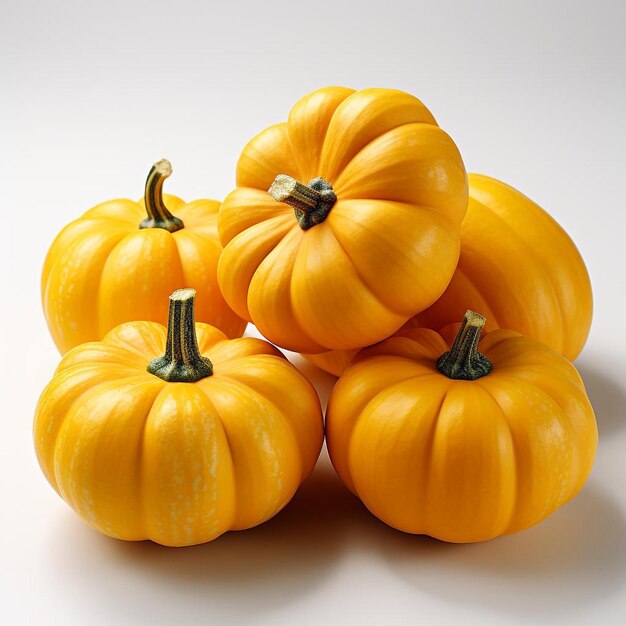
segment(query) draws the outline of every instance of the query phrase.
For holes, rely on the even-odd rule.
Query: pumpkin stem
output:
[[[324,221],[337,199],[331,185],[323,179],[318,177],[312,180],[306,185],[287,175],[279,174],[275,179],[267,192],[277,201],[293,206],[295,215],[301,228],[305,230]]]
[[[477,350],[481,332],[486,322],[485,317],[468,309],[451,348],[437,360],[437,369],[451,379],[467,380],[472,381],[480,378],[490,373],[493,367],[491,361]]]
[[[184,227],[183,221],[172,215],[165,205],[162,196],[162,189],[164,180],[170,176],[172,172],[172,166],[168,160],[162,159],[153,165],[148,175],[145,186],[144,201],[148,217],[141,222],[139,226],[140,229],[149,228],[159,228],[164,229],[172,233]]]
[[[156,358],[148,364],[147,371],[152,374],[168,382],[194,382],[213,374],[213,366],[210,360],[200,354],[195,328],[194,313],[194,301],[196,293],[195,289],[187,288],[176,290],[170,297],[167,342],[164,356]]]

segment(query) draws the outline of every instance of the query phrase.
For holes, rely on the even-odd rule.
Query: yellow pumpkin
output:
[[[112,328],[126,321],[145,320],[167,324],[167,296],[182,283],[198,290],[197,316],[199,320],[217,326],[231,338],[243,335],[246,323],[229,308],[222,297],[217,282],[217,264],[221,249],[216,226],[219,202],[212,200],[197,200],[187,204],[177,197],[162,194],[163,182],[172,172],[169,162],[162,160],[154,165],[147,178],[144,198],[138,202],[126,199],[118,199],[99,204],[63,229],[52,244],[44,264],[41,282],[42,303],[49,330],[61,354],[81,343],[100,339]]]
[[[284,348],[311,353],[361,347],[387,337],[412,316],[430,305],[443,293],[455,269],[459,252],[459,228],[467,207],[467,178],[457,147],[419,100],[404,92],[387,89],[353,90],[341,87],[327,87],[305,96],[291,110],[288,121],[267,128],[246,145],[237,165],[237,188],[226,198],[219,211],[218,226],[224,250],[218,265],[218,280],[226,301],[242,317],[254,323],[264,336]]]
[[[226,531],[250,528],[272,517],[287,503],[315,465],[323,440],[322,414],[318,396],[308,381],[270,343],[254,338],[228,339],[221,331],[203,323],[194,324],[193,305],[194,289],[183,289],[171,295],[168,330],[156,322],[128,322],[110,331],[102,341],[82,344],[66,354],[38,403],[34,426],[34,439],[39,462],[48,481],[85,522],[107,535],[126,540],[149,539],[168,546],[181,546],[210,541]]]
[[[344,373],[331,393],[326,420],[327,444],[332,462],[343,481],[364,503],[372,513],[391,526],[409,533],[429,535],[450,542],[477,542],[516,532],[538,523],[577,494],[590,473],[597,445],[597,426],[581,377],[569,361],[540,342],[503,329],[488,333],[477,348],[484,317],[469,311],[453,343],[431,329],[409,329],[362,352]]]
[[[513,187],[488,176],[469,173],[469,206],[461,228],[461,251],[458,266],[447,289],[437,302],[408,322],[406,327],[424,327],[438,330],[462,317],[466,307],[485,312],[487,319],[487,331],[502,328],[513,330],[542,342],[570,360],[577,358],[587,339],[592,321],[593,301],[590,280],[584,261],[571,238],[548,213]],[[355,356],[356,350],[349,353],[332,352],[321,354],[305,355],[317,366],[338,376]]]

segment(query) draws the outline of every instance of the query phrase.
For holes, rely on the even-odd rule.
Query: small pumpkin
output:
[[[459,228],[467,207],[467,178],[461,157],[453,141],[436,123],[431,113],[416,97],[393,89],[367,89],[360,91],[339,87],[327,87],[304,96],[292,109],[287,122],[271,126],[251,140],[243,150],[237,166],[237,186],[220,207],[218,226],[224,250],[218,265],[219,283],[227,303],[242,317],[250,321],[271,341],[290,350],[317,353],[332,349],[351,349],[368,345],[391,334],[416,313],[431,305],[444,291],[455,269],[459,252]]]
[[[597,445],[597,426],[582,380],[571,363],[545,345],[511,331],[499,329],[488,333],[477,348],[485,318],[469,310],[453,341],[449,326],[441,334],[429,329],[409,329],[360,353],[355,362],[345,371],[331,393],[326,419],[327,445],[333,464],[346,486],[357,495],[374,515],[393,527],[409,533],[424,534],[450,542],[476,542],[519,531],[539,522],[576,495],[590,473]]]
[[[41,281],[42,303],[49,330],[56,345],[62,354],[80,343],[101,339],[112,328],[126,321],[145,320],[167,324],[167,296],[182,283],[196,289],[200,295],[197,306],[197,319],[218,327],[231,338],[243,335],[247,323],[230,309],[222,297],[217,282],[217,264],[221,249],[216,226],[219,202],[214,200],[196,200],[187,204],[178,197],[162,193],[163,182],[173,172],[170,163],[163,159],[153,166],[146,181],[144,198],[138,202],[127,199],[112,200],[95,206],[62,230],[53,242],[45,260]]]
[[[48,481],[85,522],[107,535],[126,540],[151,540],[169,546],[181,546],[210,541],[226,531],[248,528],[262,523],[281,510],[314,467],[323,441],[322,414],[318,396],[309,382],[270,343],[254,338],[228,339],[220,330],[200,322],[194,326],[194,289],[182,289],[171,295],[168,330],[156,322],[129,322],[113,329],[99,342],[84,343],[66,354],[39,401],[34,424],[34,441],[39,462]]]
[[[433,305],[409,321],[405,327],[424,327],[438,330],[462,317],[466,306],[484,312],[487,319],[487,331],[503,328],[513,330],[542,342],[570,360],[574,360],[583,348],[590,330],[593,308],[591,284],[585,264],[574,243],[565,231],[549,214],[527,197],[512,187],[494,178],[477,174],[469,174],[469,206],[461,230],[461,250],[458,266],[446,291]],[[315,365],[338,376],[355,356],[356,350],[349,353],[330,353],[306,355]]]

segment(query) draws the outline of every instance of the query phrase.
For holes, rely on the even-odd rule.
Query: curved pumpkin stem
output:
[[[145,186],[144,201],[148,217],[141,222],[139,228],[159,228],[164,229],[170,232],[174,232],[184,227],[183,221],[172,215],[165,205],[162,196],[162,189],[164,180],[170,176],[172,172],[172,166],[168,160],[162,159],[153,165],[148,175]]]
[[[485,317],[468,309],[451,349],[439,358],[436,365],[438,370],[449,378],[470,381],[478,379],[490,373],[493,368],[491,361],[477,350],[481,332],[486,322]]]
[[[194,289],[187,288],[175,291],[170,297],[170,301],[166,350],[164,356],[156,358],[150,362],[147,368],[148,372],[168,382],[194,382],[213,374],[213,366],[210,360],[200,354],[195,328],[194,311],[194,301],[196,293]]]
[[[295,215],[301,228],[305,230],[324,221],[337,199],[332,186],[322,178],[315,178],[306,185],[287,175],[281,173],[275,179],[267,192],[277,201],[293,206]]]

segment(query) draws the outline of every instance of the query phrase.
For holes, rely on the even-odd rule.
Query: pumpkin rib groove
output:
[[[293,420],[289,419],[288,414],[275,402],[265,395],[254,386],[246,381],[239,380],[237,377],[237,369],[236,364],[238,360],[236,358],[229,361],[230,369],[234,374],[221,372],[220,376],[244,386],[259,395],[282,416],[283,421],[287,424],[287,429],[291,432],[299,450],[301,459],[306,459],[307,455],[307,451],[302,445],[302,440],[297,430]],[[241,358],[259,358],[260,362],[266,362],[268,361],[276,363],[279,367],[283,368],[287,365],[287,361],[285,357],[279,354],[260,353],[252,355],[248,355]],[[309,475],[312,468],[309,472],[305,472],[305,464],[301,462],[301,475],[300,479],[303,480]],[[255,377],[254,381],[260,380]],[[323,441],[323,433],[321,435]]]
[[[217,418],[219,421],[226,441],[233,481],[232,504],[233,502],[231,518],[228,525],[228,528],[232,528],[237,518],[240,502],[237,494],[236,481],[237,483],[236,467],[232,451],[231,440],[225,427],[224,426],[222,415],[211,399],[208,391],[206,387],[206,383],[202,384],[201,380],[198,388],[205,397],[208,403],[213,409]]]
[[[83,239],[77,238],[67,246],[63,253],[58,255],[49,267],[43,301],[45,305],[49,298],[49,294],[50,282],[58,266],[64,259],[65,255],[81,244]],[[98,268],[98,274],[94,281],[96,290],[96,299],[99,300],[99,295],[102,276],[106,262]],[[107,259],[115,249],[126,236],[123,232],[119,232],[119,238],[115,237],[113,238],[109,249],[106,255]],[[95,320],[95,327],[99,330],[100,324],[98,306],[94,312]],[[106,225],[106,220],[97,220],[104,223]],[[61,331],[61,337],[65,334]]]
[[[245,389],[247,391],[252,395],[260,399],[265,404],[273,408],[276,414],[280,415],[281,420],[290,434],[295,446],[299,453],[298,458],[299,462],[301,452],[298,437],[291,422],[280,408],[271,400],[243,382],[234,377],[227,374],[221,374],[221,377],[226,379]],[[303,472],[304,469],[300,461],[300,480],[304,477]],[[260,356],[274,356],[272,355],[257,355]]]
[[[234,378],[227,375],[222,374],[218,376],[232,387],[247,394],[265,408],[270,407],[274,409],[274,416],[279,413],[281,422],[289,434],[293,449],[298,452],[295,456],[299,465],[299,474],[301,480],[302,476],[302,463],[299,457],[300,451],[300,447],[296,436],[291,425],[281,411],[276,410],[276,405],[267,398],[252,388]],[[234,481],[236,486],[238,479],[238,464],[234,455],[227,427],[228,418],[225,419],[217,407],[215,407],[217,414],[222,422],[231,457],[233,470]],[[229,526],[233,529],[244,529],[250,526],[237,524],[239,508],[235,507],[233,523]],[[271,517],[286,505],[294,494],[292,493],[284,504],[269,517]],[[235,487],[234,501],[237,502],[237,488]],[[207,389],[202,389],[203,393],[208,394]],[[200,382],[199,388],[206,386]],[[272,449],[273,453],[277,449],[273,447]],[[257,521],[254,525],[262,522]],[[270,518],[264,518],[263,521]]]
[[[333,185],[338,196],[340,195],[341,189],[341,177],[355,159],[373,144],[390,134],[405,126],[413,125],[426,126],[434,126],[442,132],[446,133],[439,125],[427,123],[427,122],[420,121],[418,122],[405,122],[392,127],[383,133],[376,136],[371,139],[350,158],[336,175],[336,186]],[[350,197],[344,199],[362,199],[362,198],[350,196]],[[379,198],[383,201],[394,201],[384,198]]]
[[[326,220],[337,242],[354,268],[360,280],[382,305],[382,295],[377,293],[374,288],[359,269],[346,249],[337,233],[338,225],[334,223],[333,219],[330,217]],[[406,207],[409,206],[416,211],[423,209],[437,215],[437,219],[441,219],[442,222],[448,222],[451,228],[453,224],[450,218],[434,208],[424,205],[410,205],[405,202],[375,199],[370,202],[377,202],[394,204]],[[401,311],[396,307],[384,306],[387,310],[397,315],[404,316],[408,315],[406,311]],[[426,260],[428,257],[420,252],[419,258]],[[414,311],[409,311],[408,316],[416,315]],[[441,227],[440,232],[444,233],[447,229]],[[350,199],[343,202],[351,202],[355,199]]]
[[[356,495],[359,495],[354,484],[353,473],[351,458],[351,448],[353,444],[353,438],[359,421],[368,408],[379,396],[392,390],[408,382],[431,376],[436,376],[435,372],[425,372],[419,374],[411,375],[395,382],[391,385],[383,388],[376,392],[365,404],[361,406],[357,417],[354,421],[350,430],[350,435],[346,443],[346,454],[348,461],[347,465],[350,475],[350,479],[355,491]]]
[[[95,384],[86,389],[75,398],[68,407],[60,421],[53,445],[53,453],[51,461],[53,466],[55,483],[58,491],[63,499],[67,499],[61,491],[59,484],[58,467],[57,458],[59,451],[59,437],[63,430],[68,418],[75,410],[79,400],[85,402],[85,396],[100,394],[99,393],[108,386],[113,388],[119,384],[119,380],[109,379]],[[131,376],[123,378],[124,384],[138,383],[140,381],[145,382],[142,376]]]
[[[56,460],[58,436],[67,417],[77,401],[83,397],[92,387],[88,386],[76,395],[67,408],[58,422],[53,440],[48,448],[51,452],[49,459],[42,459],[49,462],[45,464],[47,469],[46,476],[50,481],[55,481],[52,485],[55,490],[60,494],[56,472]],[[69,368],[66,370],[61,370],[57,369],[57,374],[70,379],[72,374]],[[35,424],[35,429],[38,425],[39,415],[43,413],[43,407],[39,406],[37,410]],[[45,422],[48,430],[50,429],[50,421],[49,417]],[[45,391],[49,391],[50,385],[48,385]]]
[[[167,387],[164,383],[162,387],[158,389],[151,403],[149,408],[143,418],[143,422],[139,439],[140,448],[137,457],[138,478],[139,492],[138,496],[142,534],[147,538],[151,538],[146,525],[147,514],[146,497],[146,491],[144,487],[144,482],[147,478],[144,468],[145,446],[145,439],[148,421],[150,414],[155,403],[159,396]]]
[[[550,389],[544,383],[542,378],[537,382],[524,381],[533,386],[552,401],[559,409],[563,419],[560,421],[567,424],[568,439],[573,442],[577,440],[576,435],[570,421],[567,416],[568,414],[559,400],[552,394]],[[576,495],[582,461],[582,456],[578,446],[572,445],[571,450],[575,451],[576,467],[576,479],[573,483],[570,492],[565,500],[566,503]],[[569,378],[555,369],[550,370],[544,366],[552,375],[558,374],[562,384],[572,384],[580,393],[585,394],[586,392],[584,388],[575,383]]]
[[[261,223],[264,229],[270,230],[274,228],[274,224],[268,223],[274,220],[283,219],[285,222],[284,232],[281,230],[272,237],[276,240],[269,245],[267,253],[262,256],[254,269],[250,274],[250,277],[245,287],[245,297],[243,298],[245,306],[245,314],[244,319],[252,323],[249,307],[249,299],[250,287],[256,274],[261,266],[266,260],[276,249],[287,236],[291,227],[287,226],[287,221],[284,216],[276,216],[259,222],[237,233],[228,243],[229,245],[237,239],[246,236],[249,228],[260,228]],[[218,264],[218,283],[223,294],[225,291],[220,283],[225,282],[221,280],[222,270],[220,272],[221,262],[224,257],[223,253]]]
[[[71,222],[64,228],[60,232],[51,245],[50,250],[52,250],[60,237],[69,230],[76,226],[85,226],[84,230],[88,232],[93,229],[95,231],[103,228],[111,228],[112,225],[108,223],[108,221],[102,218],[97,218],[83,219],[82,217]],[[51,264],[48,265],[44,264],[44,269],[42,273],[42,283],[46,284],[46,290],[42,292],[45,293],[47,298],[47,288],[54,269],[59,262],[61,257],[57,256]]]
[[[306,319],[304,322],[298,314],[294,305],[294,293],[295,289],[294,285],[295,277],[295,273],[294,269],[297,265],[298,257],[301,254],[302,246],[300,245],[297,251],[291,267],[291,270],[289,278],[289,299],[288,304],[294,319],[297,323],[299,332],[306,332]],[[313,343],[321,347],[318,341],[311,337]]]
[[[102,338],[101,325],[101,313],[99,303],[101,299],[102,281],[102,277],[112,255],[119,246],[128,239],[137,233],[126,233],[110,250],[103,264],[100,266],[97,281],[96,297],[98,304],[93,311],[96,327],[101,338]]]
[[[365,94],[369,94],[377,88],[371,88],[362,90],[354,90],[345,98],[340,102],[333,112],[324,133],[324,137],[320,144],[318,164],[324,157],[327,161],[331,153],[331,146],[327,146],[328,131],[332,125],[341,125],[342,120],[338,119],[343,115],[343,110],[350,105],[353,100],[364,99]],[[416,98],[410,95],[409,99],[413,107],[417,101],[421,108],[420,113],[424,114],[424,116],[429,115],[432,121],[425,122],[423,118],[418,119],[415,114],[415,119],[402,121],[389,127],[387,130],[392,130],[411,123],[424,123],[439,126],[432,114],[424,104]],[[340,174],[360,152],[376,139],[375,136],[355,152],[346,161],[344,156],[344,159],[336,165],[333,163],[336,176],[338,178]],[[361,116],[368,107],[363,107],[357,114],[357,118]],[[387,90],[404,96],[409,94],[404,94],[398,90]],[[403,108],[409,108],[409,101],[402,103]],[[354,117],[351,121],[351,126],[355,121]],[[379,110],[378,114],[379,116],[383,113]],[[388,113],[390,109],[384,110]],[[344,125],[347,120],[343,120]]]
[[[395,310],[382,301],[380,296],[376,293],[360,271],[359,270],[337,236],[329,220],[327,220],[329,223],[329,227],[337,244],[348,260],[356,275],[363,286],[381,306],[382,308],[395,315],[402,316],[407,316],[406,312]],[[409,311],[408,315],[410,318],[411,314]],[[401,326],[400,326],[395,330],[397,331]]]
[[[275,229],[283,238],[291,228],[297,224],[292,208],[277,202],[280,206],[277,209],[277,213],[273,215],[260,216],[258,221],[245,225],[239,229],[231,226],[227,228],[223,226],[220,232],[219,240],[224,248],[232,241],[244,233],[253,228],[264,229],[259,235],[264,235],[266,230],[271,230]],[[229,197],[240,191],[253,190],[260,193],[260,189],[249,187],[241,187],[231,192],[225,201],[225,205]],[[281,221],[284,221],[284,225],[280,226]],[[227,210],[233,210],[227,205]],[[231,230],[236,231],[232,235]],[[295,223],[290,223],[293,219]],[[224,218],[222,218],[222,223],[224,222]],[[228,233],[224,232],[228,229]]]
[[[355,159],[369,147],[376,142],[380,142],[390,134],[396,132],[405,126],[418,126],[421,128],[435,128],[442,134],[456,147],[451,137],[439,126],[422,122],[412,122],[400,125],[374,138],[356,154],[346,166],[342,170],[335,180],[333,187],[338,198],[345,200],[353,200],[364,199],[350,194],[345,196],[344,182],[342,178],[348,168]],[[457,229],[460,227],[463,217],[455,219],[451,215],[449,201],[443,203],[441,207],[430,207],[435,211],[442,215],[447,215],[452,222],[457,224]],[[399,202],[421,206],[426,206],[425,203],[420,203],[414,200],[399,200]],[[369,199],[376,199],[384,201],[394,201],[394,199],[385,197],[379,198],[372,198],[370,195]],[[466,206],[463,212],[463,216],[466,214]],[[351,188],[355,185],[352,183]]]
[[[565,342],[564,332],[565,324],[565,320],[563,314],[563,304],[561,300],[560,294],[555,285],[550,274],[545,268],[544,264],[536,253],[534,248],[527,245],[520,236],[501,215],[492,210],[482,202],[475,200],[483,209],[492,215],[503,225],[503,229],[508,233],[508,238],[514,239],[522,244],[522,247],[527,250],[527,254],[532,258],[535,264],[540,270],[551,290],[557,305],[555,308],[559,317],[560,323],[553,325],[553,330],[558,328],[560,337],[559,346],[559,352],[563,354]]]
[[[511,453],[513,457],[513,482],[514,496],[512,499],[513,504],[507,522],[495,535],[506,534],[512,525],[518,510],[519,498],[519,478],[520,474],[519,465],[520,465],[519,452],[512,428],[505,411],[497,399],[490,391],[486,380],[478,379],[478,385],[492,400],[494,404],[498,409],[504,423],[505,423],[508,430],[511,442]]]
[[[424,526],[423,533],[431,533],[428,521],[430,515],[431,505],[431,487],[432,465],[434,454],[434,444],[437,432],[440,422],[440,417],[442,410],[454,381],[451,380],[443,392],[435,414],[433,416],[433,423],[428,438],[428,442],[426,446],[427,454],[427,458],[425,462],[426,470],[425,475],[429,478],[426,482],[425,490],[423,498],[424,506],[423,518]],[[436,377],[438,375],[433,372],[431,375]]]
[[[567,413],[553,395],[540,386],[533,382],[517,377],[510,377],[518,389],[524,386],[529,387],[539,394],[551,404],[559,410],[552,413],[552,417],[558,416],[557,420],[564,434],[568,444],[568,449],[574,453],[576,471],[572,473],[576,475],[576,480],[572,480],[567,492],[567,496],[563,497],[559,505],[561,506],[570,500],[574,496],[573,492],[578,482],[578,478],[581,464],[577,447],[571,444],[575,439],[573,430],[567,417]],[[510,524],[506,529],[504,534],[508,534],[515,532]],[[522,394],[522,395],[527,403],[527,396]],[[538,521],[540,521],[546,516],[542,516]],[[501,377],[506,381],[506,376]]]
[[[253,284],[258,271],[262,268],[264,272],[275,265],[272,255],[282,254],[283,257],[287,256],[284,252],[283,248],[289,251],[289,247],[296,245],[292,240],[296,238],[302,232],[301,229],[296,230],[292,227],[289,227],[268,253],[263,257],[248,282],[246,302],[249,313],[250,307],[248,301],[250,289]],[[288,308],[299,332],[304,332],[306,327],[299,318],[296,312],[293,302],[293,288],[294,274],[293,269],[296,264],[298,255],[302,246],[298,244],[289,275],[289,283],[286,292],[288,295]],[[318,346],[318,342],[311,339]]]
[[[371,139],[364,145],[346,161],[336,174],[336,180],[340,181],[343,172],[349,167],[353,160],[359,156],[364,150],[368,149],[371,144],[375,142],[380,138],[404,126],[411,124],[418,124],[433,125],[422,122],[403,122],[390,128],[382,134],[376,136]],[[322,149],[321,154],[324,154],[326,136],[327,132],[324,138],[324,144],[322,144]],[[341,188],[340,182],[337,185],[336,191]],[[349,199],[360,199],[358,198],[351,198]]]

